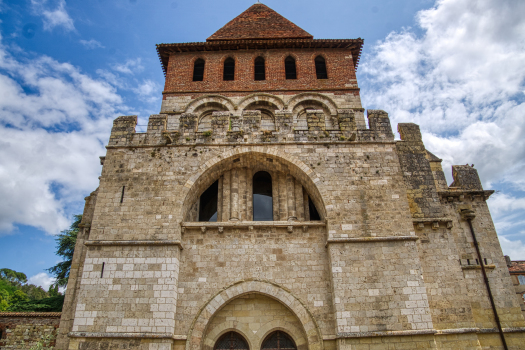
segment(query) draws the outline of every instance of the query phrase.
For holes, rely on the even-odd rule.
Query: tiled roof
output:
[[[0,312],[0,317],[59,317],[61,316],[61,312]]]
[[[513,261],[512,260],[511,265],[509,268],[509,272],[514,273],[521,273],[519,272],[525,273],[525,261]]]
[[[246,39],[313,39],[313,36],[265,5],[257,2],[241,14],[232,20],[208,38],[207,41],[217,41]]]

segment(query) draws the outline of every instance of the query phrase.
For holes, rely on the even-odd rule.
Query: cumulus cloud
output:
[[[33,11],[36,15],[42,16],[44,25],[44,29],[49,31],[57,27],[61,27],[67,31],[71,31],[75,30],[74,23],[70,16],[65,8],[66,3],[65,0],[55,0],[57,1],[49,0],[31,0],[32,7]]]
[[[141,65],[141,60],[142,59],[138,58],[136,59],[128,59],[125,63],[113,65],[113,69],[118,72],[126,74],[132,74],[140,72],[145,68]]]
[[[96,40],[92,39],[88,40],[80,40],[80,43],[84,46],[89,49],[104,48],[104,47],[101,43]]]
[[[85,195],[96,188],[98,184],[97,178],[100,172],[98,157],[105,154],[105,147],[112,122],[117,115],[117,110],[127,110],[115,87],[104,80],[93,79],[70,64],[62,63],[45,56],[28,59],[22,58],[14,58],[6,48],[0,44],[0,133],[3,137],[0,141],[0,219],[0,233],[10,232],[16,224],[35,226],[53,235],[66,228],[71,214],[65,208],[78,206]]]
[[[55,279],[46,274],[47,273],[42,272],[37,274],[33,276],[28,279],[28,284],[33,284],[37,286],[41,286],[45,291],[48,291],[50,286],[55,282]]]
[[[427,148],[444,160],[444,169],[450,181],[450,164],[474,163],[486,188],[503,183],[510,189],[525,190],[525,131],[525,18],[520,14],[525,13],[525,3],[511,0],[438,0],[432,8],[419,12],[416,18],[416,24],[421,30],[419,35],[412,29],[390,33],[385,40],[377,43],[369,56],[363,58],[362,73],[363,103],[370,108],[379,108],[388,111],[394,126],[400,122],[414,122],[420,125]],[[518,216],[495,215],[496,224],[504,233],[519,222]],[[503,205],[504,199],[514,197],[508,193],[491,202],[491,208]],[[516,206],[514,212],[523,215],[525,208]],[[517,194],[514,199],[521,203],[524,198]]]

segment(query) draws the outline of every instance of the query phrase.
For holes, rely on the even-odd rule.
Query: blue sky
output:
[[[0,0],[0,266],[27,273],[32,282],[47,286],[51,280],[44,270],[57,262],[53,235],[68,227],[74,214],[82,212],[83,198],[97,187],[100,173],[99,157],[104,154],[113,118],[122,115],[139,114],[139,124],[145,124],[149,115],[160,111],[163,75],[155,49],[157,43],[202,41],[251,5],[253,1],[92,0],[88,1],[42,0]],[[415,122],[421,125],[427,148],[444,160],[443,165],[450,184],[452,164],[475,164],[486,188],[499,191],[488,201],[504,251],[514,259],[525,259],[525,179],[522,174],[525,170],[525,64],[525,2],[509,0],[366,0],[326,0],[322,2],[308,0],[262,1],[317,38],[365,38],[365,44],[358,71],[358,78],[364,107],[389,111],[394,129],[399,122]]]

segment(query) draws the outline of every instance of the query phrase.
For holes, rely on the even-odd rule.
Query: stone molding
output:
[[[325,246],[328,246],[329,244],[342,243],[361,243],[376,242],[399,241],[414,241],[420,238],[417,236],[387,236],[383,237],[368,237],[348,238],[328,239]]]
[[[497,328],[459,328],[457,329],[449,329],[437,330],[433,329],[427,330],[418,330],[396,331],[374,332],[345,333],[340,333],[336,335],[336,339],[356,338],[371,337],[407,336],[428,335],[432,334],[435,335],[451,335],[455,334],[478,333],[478,334],[495,333],[499,332]],[[525,332],[525,327],[518,327],[514,328],[503,328],[503,333],[521,333]]]
[[[203,348],[207,325],[216,312],[230,301],[240,296],[252,293],[258,293],[274,299],[282,303],[290,309],[300,321],[303,327],[308,340],[309,350],[323,350],[322,333],[312,313],[304,302],[303,302],[289,290],[273,282],[264,280],[252,279],[247,279],[236,282],[222,289],[217,293],[205,302],[198,312],[192,323],[187,337],[186,350],[199,350]]]
[[[106,333],[102,332],[98,333],[94,332],[71,332],[67,335],[71,338],[122,338],[129,339],[133,338],[150,339],[165,339],[182,340],[186,340],[186,336],[175,336],[171,334],[165,333]]]
[[[161,240],[151,241],[146,240],[138,241],[122,240],[124,241],[108,240],[90,240],[83,243],[87,246],[161,246],[174,245],[178,246],[181,250],[183,249],[182,245],[180,241],[172,241],[174,240],[165,241]]]

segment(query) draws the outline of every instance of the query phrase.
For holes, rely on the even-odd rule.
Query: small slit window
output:
[[[325,59],[321,56],[317,56],[315,59],[315,64],[317,79],[328,79]]]
[[[253,221],[273,221],[273,209],[272,186],[272,180],[271,175],[267,172],[262,171],[256,173],[253,177]]]
[[[296,350],[297,348],[292,338],[287,334],[281,331],[276,331],[267,336],[263,342],[261,349],[264,350]]]
[[[217,341],[214,347],[214,350],[250,350],[247,342],[241,335],[234,331],[223,334]]]
[[[288,56],[285,60],[285,69],[286,79],[297,79],[296,70],[296,64],[295,60],[292,56]]]
[[[235,61],[232,57],[228,58],[224,61],[223,80],[226,81],[232,81],[234,80],[235,72]]]
[[[217,222],[218,194],[218,181],[216,181],[205,191],[204,191],[200,198],[199,207],[199,222]]]
[[[254,66],[254,80],[265,80],[265,61],[263,57],[258,57],[255,59]]]
[[[203,81],[204,72],[205,62],[203,59],[197,59],[194,63],[193,77],[193,81]]]

